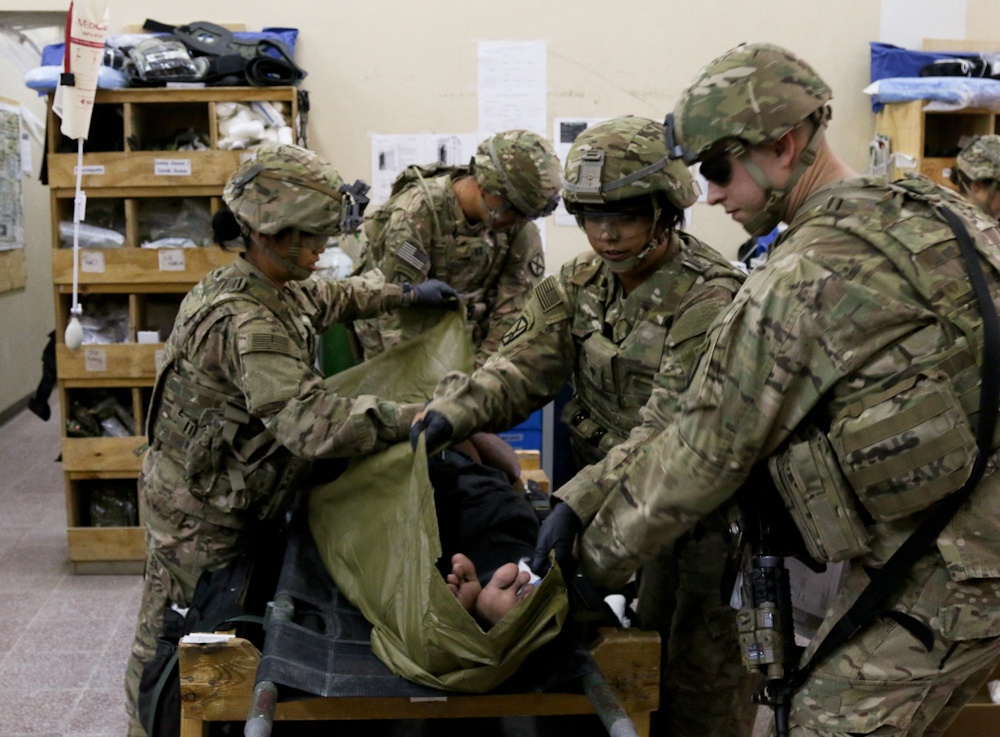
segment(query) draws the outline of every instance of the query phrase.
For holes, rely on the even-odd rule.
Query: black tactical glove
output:
[[[403,284],[404,302],[407,306],[429,307],[451,309],[457,309],[459,305],[459,295],[451,286],[442,281],[435,279],[430,279],[417,285]]]
[[[448,419],[440,413],[435,411],[428,411],[423,418],[413,424],[410,431],[410,440],[412,447],[416,450],[421,432],[426,432],[426,447],[428,454],[443,450],[454,433],[454,428]]]
[[[552,497],[553,506],[552,510],[542,523],[537,540],[534,554],[530,565],[533,572],[542,577],[550,568],[549,552],[553,550],[566,584],[570,584],[575,574],[576,563],[573,553],[574,544],[583,527],[581,520],[567,503],[559,501],[556,497]]]

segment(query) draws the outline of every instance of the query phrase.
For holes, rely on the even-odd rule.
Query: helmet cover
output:
[[[290,144],[279,144],[259,148],[255,157],[242,163],[224,187],[223,200],[241,224],[260,233],[273,235],[289,227],[312,233],[336,235],[342,232],[341,223],[343,217],[344,181],[332,165],[310,150]]]
[[[487,191],[502,197],[514,207],[523,216],[533,219],[550,214],[557,206],[560,183],[560,163],[552,145],[548,140],[532,132],[524,130],[510,130],[495,134],[480,143],[473,160],[473,169],[478,183]]]
[[[956,160],[956,168],[971,181],[983,180],[1000,181],[1000,135],[983,135],[975,138],[962,149]]]
[[[577,136],[567,156],[563,182],[563,199],[569,213],[576,212],[581,204],[603,204],[647,196],[655,192],[663,192],[668,200],[679,209],[689,207],[698,199],[698,188],[688,168],[681,160],[669,160],[662,123],[642,117],[622,116],[589,127]]]
[[[817,111],[825,108],[832,96],[830,88],[808,64],[791,52],[772,44],[741,44],[705,66],[697,78],[682,94],[674,108],[673,123],[676,139],[690,160],[703,158],[715,144],[730,139],[738,139],[752,145],[776,140]]]

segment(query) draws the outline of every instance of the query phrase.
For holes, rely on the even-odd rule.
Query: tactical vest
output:
[[[625,299],[620,319],[613,325],[606,321],[609,301],[617,288],[616,281],[595,254],[593,262],[573,275],[570,282],[578,287],[572,330],[578,349],[574,378],[574,395],[563,411],[562,419],[570,428],[574,454],[578,463],[589,464],[599,461],[615,446],[623,442],[631,430],[641,422],[640,411],[651,396],[654,378],[660,370],[673,320],[687,292],[715,263],[696,251],[686,249],[682,254],[683,271],[668,274],[670,285],[665,287],[663,271],[654,273]]]
[[[428,278],[436,278],[448,283],[458,292],[469,309],[469,322],[473,344],[479,346],[488,331],[487,315],[490,308],[489,297],[508,261],[513,235],[493,233],[484,228],[472,234],[461,235],[455,234],[455,224],[449,220],[453,210],[445,206],[451,200],[449,191],[456,178],[469,173],[467,167],[451,167],[440,164],[407,167],[393,182],[390,198],[367,219],[365,228],[367,243],[359,272],[380,268],[389,282],[421,282]],[[432,211],[433,245],[425,253],[406,242],[387,258],[386,249],[387,225],[394,211],[398,209],[399,196],[414,185],[422,190]]]
[[[850,233],[877,250],[920,296],[925,306],[939,317],[942,329],[955,335],[949,347],[913,366],[889,385],[868,387],[857,394],[838,398],[826,405],[828,428],[806,422],[795,431],[782,451],[769,459],[770,472],[814,558],[833,562],[867,553],[869,538],[859,506],[871,521],[889,522],[910,516],[960,488],[969,476],[977,451],[975,440],[980,376],[976,361],[982,350],[981,317],[955,236],[946,222],[934,214],[932,207],[943,205],[962,214],[978,251],[996,270],[1000,270],[1000,235],[961,200],[944,195],[932,182],[920,177],[889,185],[878,179],[854,179],[826,189],[806,202],[782,239],[783,243],[803,227],[830,227]],[[994,277],[991,286],[995,304],[1000,300],[1000,287]]]
[[[201,284],[191,296],[197,303],[179,315],[165,350],[164,359],[155,383],[148,416],[147,433],[151,451],[161,453],[182,468],[182,484],[172,493],[173,504],[184,511],[223,526],[241,528],[253,520],[269,521],[284,513],[298,482],[307,474],[310,464],[287,453],[258,418],[249,415],[243,395],[231,384],[217,380],[183,355],[196,355],[209,331],[218,322],[258,310],[261,304],[280,319],[308,364],[309,351],[315,340],[301,320],[295,318],[270,287],[239,272],[234,266],[216,272],[210,282]]]

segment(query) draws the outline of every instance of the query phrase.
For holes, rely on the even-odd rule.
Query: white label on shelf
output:
[[[107,372],[107,360],[106,351],[101,348],[86,348],[84,351],[85,371],[90,372]]]
[[[83,176],[104,175],[105,173],[105,165],[86,165],[82,167],[74,166],[74,175],[80,172]]]
[[[105,273],[105,257],[102,251],[80,250],[80,271],[86,273]]]
[[[182,249],[159,249],[158,254],[160,271],[184,271],[186,268],[185,255]]]
[[[192,164],[190,159],[160,159],[154,159],[154,174],[157,176],[191,176],[192,172]]]

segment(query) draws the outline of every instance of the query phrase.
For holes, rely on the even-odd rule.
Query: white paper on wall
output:
[[[547,126],[546,100],[547,96],[546,41],[478,41],[478,84],[479,130],[481,139],[497,132],[513,129],[526,129],[545,136]]]

